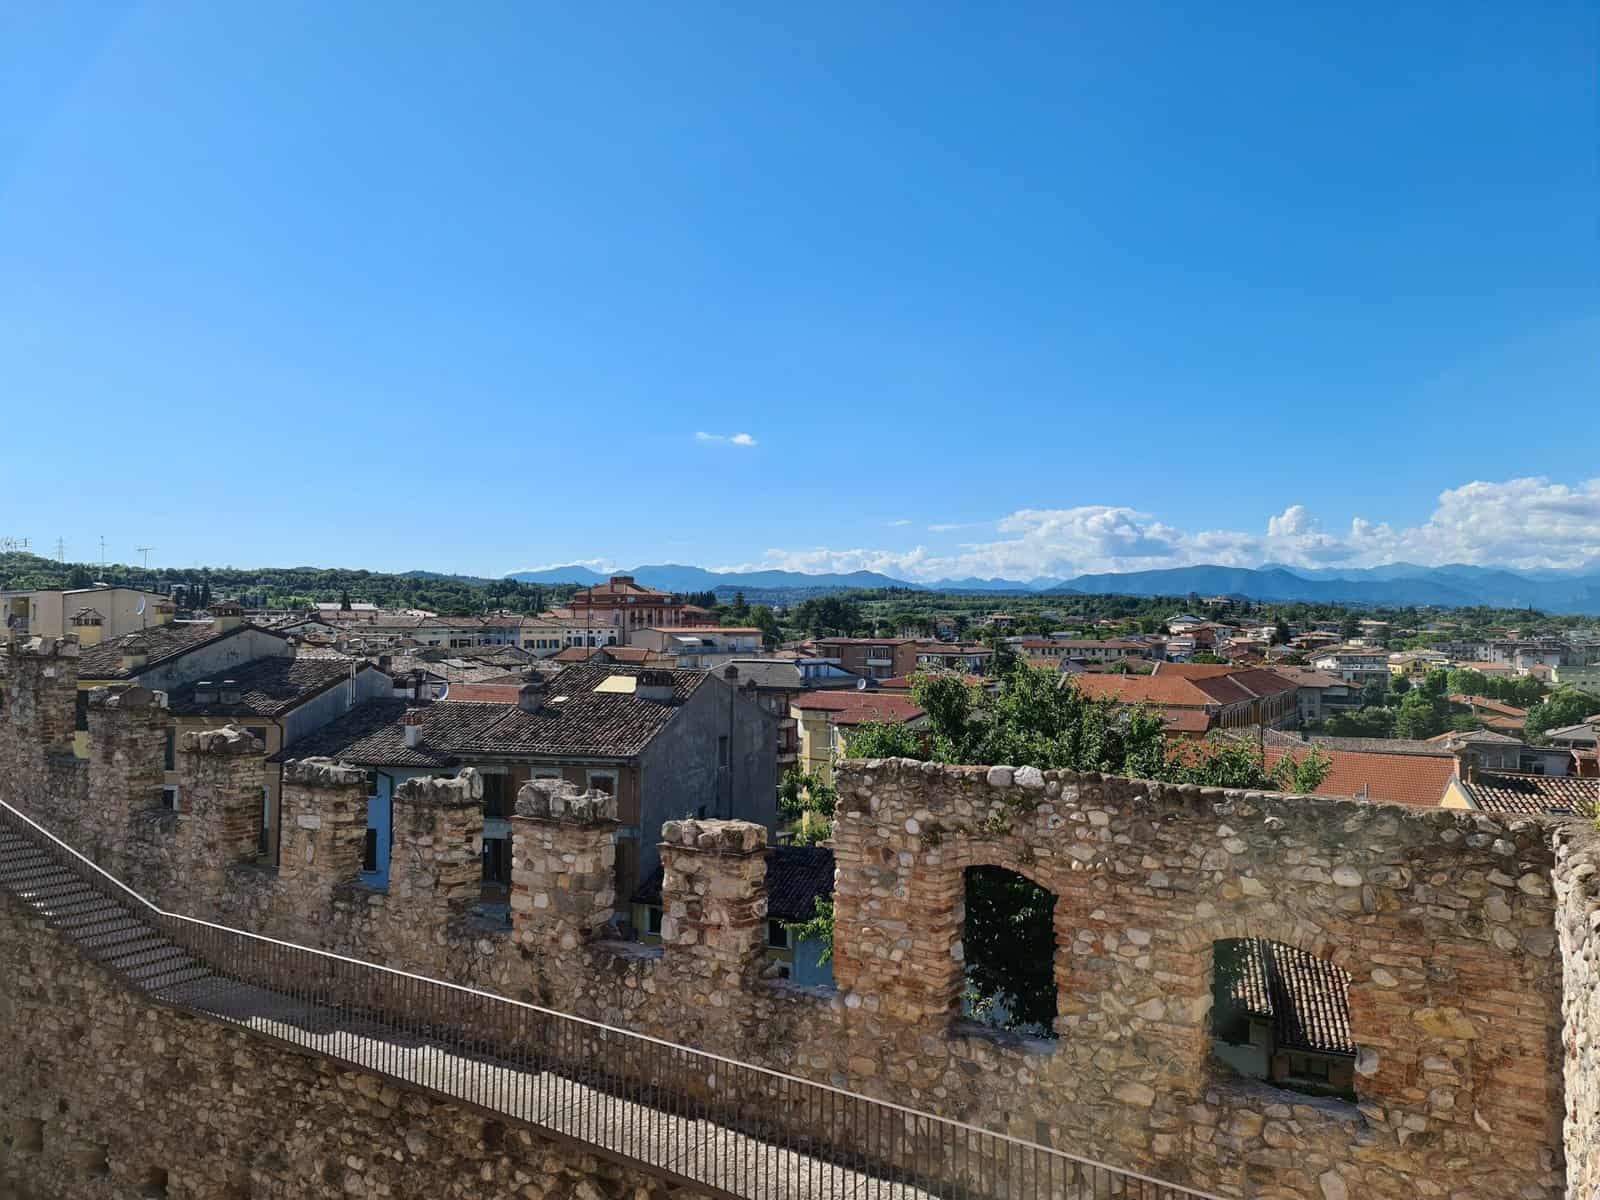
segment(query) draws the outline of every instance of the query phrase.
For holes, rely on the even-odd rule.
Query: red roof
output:
[[[1437,807],[1441,801],[1455,771],[1455,760],[1449,757],[1414,754],[1386,754],[1321,749],[1330,762],[1332,768],[1315,793],[1322,796],[1358,797],[1377,802],[1397,803],[1422,807]],[[1303,759],[1311,748],[1302,753],[1271,745],[1265,750],[1268,767],[1275,766],[1287,753]]]
[[[893,692],[825,691],[804,694],[791,702],[793,709],[828,712],[832,723],[846,725],[874,722],[897,725],[924,716],[924,710],[908,695]]]
[[[1451,703],[1476,710],[1480,709],[1504,717],[1526,719],[1527,710],[1516,706],[1497,701],[1487,697],[1475,695],[1451,694],[1448,698]]]

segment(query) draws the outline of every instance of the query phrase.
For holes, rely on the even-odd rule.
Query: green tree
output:
[[[1370,708],[1357,712],[1339,713],[1329,717],[1322,724],[1321,731],[1329,736],[1350,737],[1385,738],[1395,736],[1395,710],[1387,708]]]
[[[1339,636],[1346,641],[1360,635],[1361,629],[1358,617],[1353,613],[1347,613],[1339,625]]]
[[[1427,739],[1450,729],[1450,716],[1448,704],[1442,696],[1428,693],[1425,683],[1423,688],[1414,689],[1402,697],[1395,714],[1395,736],[1406,739]]]
[[[1206,664],[1215,665],[1223,663],[1224,660],[1214,652],[1205,650],[1200,650],[1193,654],[1190,661],[1197,664]]]
[[[1290,629],[1287,622],[1283,617],[1279,616],[1275,624],[1271,640],[1273,644],[1287,644],[1291,639]]]
[[[1360,695],[1360,702],[1363,707],[1376,707],[1385,705],[1388,694],[1388,679],[1374,679],[1363,685]]]
[[[773,609],[766,605],[755,605],[749,609],[748,623],[761,630],[764,646],[771,647],[777,645],[782,639],[781,629]]]
[[[999,626],[991,625],[986,630],[983,641],[992,654],[989,664],[989,673],[994,676],[1005,676],[1018,666],[1019,660],[1015,652],[1005,638],[1004,632]]]
[[[1555,689],[1544,699],[1529,710],[1524,727],[1526,739],[1535,744],[1544,744],[1548,731],[1581,723],[1587,717],[1600,710],[1600,699],[1569,686],[1562,686]]]
[[[1488,696],[1491,692],[1488,678],[1477,670],[1457,668],[1447,671],[1447,690],[1449,694],[1460,694],[1470,696]]]
[[[877,722],[866,722],[857,726],[847,735],[846,750],[851,758],[887,758],[894,757],[923,758],[925,749],[922,737],[906,725]]]
[[[348,590],[341,590],[340,599],[340,610],[344,612],[348,612],[352,611],[352,606]]]

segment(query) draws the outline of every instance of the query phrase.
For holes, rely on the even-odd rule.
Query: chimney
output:
[[[408,748],[416,748],[421,741],[424,719],[424,712],[419,709],[410,709],[405,714],[403,720],[403,727],[405,743]]]
[[[71,618],[71,625],[79,640],[80,647],[88,647],[98,645],[103,640],[104,626],[103,617],[95,609],[85,607],[77,611]]]
[[[669,670],[652,669],[639,671],[636,677],[635,694],[638,698],[659,702],[667,702],[673,699],[675,681],[673,672]]]
[[[242,695],[240,687],[236,680],[226,679],[221,682],[219,690],[219,699],[222,704],[239,704]]]
[[[531,713],[536,712],[541,708],[547,684],[543,679],[529,681],[520,687],[518,697],[518,706],[520,710]]]
[[[212,616],[214,630],[219,633],[238,628],[243,624],[243,608],[237,601],[222,601],[212,606],[209,610]]]
[[[219,696],[216,684],[211,680],[197,681],[194,687],[194,701],[198,704],[211,704],[218,702]]]
[[[123,644],[120,666],[123,671],[135,671],[145,666],[148,660],[148,644],[140,638],[131,638]]]
[[[1468,745],[1464,741],[1456,740],[1448,744],[1454,760],[1453,775],[1463,783],[1469,784],[1474,781],[1476,774],[1476,763]]]
[[[392,664],[392,655],[385,653],[379,655],[377,660],[378,669],[386,674],[390,672]]]

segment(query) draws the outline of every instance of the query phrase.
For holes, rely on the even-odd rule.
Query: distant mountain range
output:
[[[1430,567],[1399,563],[1369,568],[1308,569],[1268,563],[1257,569],[1201,565],[1146,571],[1079,575],[1069,579],[1039,578],[1023,581],[971,578],[916,583],[869,571],[823,574],[776,570],[720,572],[679,564],[643,565],[629,572],[643,585],[674,592],[714,591],[719,594],[889,588],[931,591],[1016,593],[1234,596],[1268,602],[1307,601],[1395,607],[1412,605],[1530,607],[1553,613],[1600,614],[1600,561],[1580,569],[1519,572],[1460,564]],[[536,583],[604,583],[608,576],[577,565],[515,573],[509,578]]]

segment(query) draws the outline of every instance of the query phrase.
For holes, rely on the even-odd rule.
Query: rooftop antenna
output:
[[[143,568],[146,573],[148,572],[148,554],[153,547],[136,547],[136,552],[140,553],[143,557]]]
[[[100,570],[103,577],[106,563],[105,556],[105,540],[104,535],[100,535],[99,539],[100,555]]]
[[[59,562],[64,562],[64,539],[58,536],[56,543],[57,557]]]

